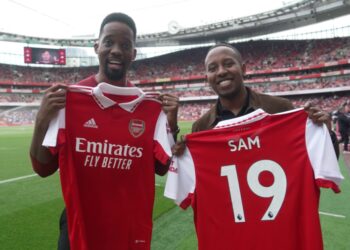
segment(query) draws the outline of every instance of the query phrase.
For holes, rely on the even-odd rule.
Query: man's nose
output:
[[[227,71],[226,67],[222,66],[219,66],[218,69],[218,73],[217,71],[218,75],[224,75],[228,72]]]
[[[111,49],[111,53],[118,54],[122,54],[122,50],[120,46],[116,44],[114,45],[113,45]]]

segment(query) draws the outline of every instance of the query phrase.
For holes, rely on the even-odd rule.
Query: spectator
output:
[[[345,103],[340,107],[340,108],[338,112],[338,122],[339,130],[341,137],[340,143],[341,141],[343,144],[343,150],[345,151],[349,151],[348,144],[349,144],[349,140],[350,120],[350,111],[349,104]]]

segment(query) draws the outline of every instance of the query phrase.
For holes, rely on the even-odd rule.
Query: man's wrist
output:
[[[329,130],[329,131],[332,142],[337,140],[337,137],[335,131],[334,131],[330,129]]]
[[[175,128],[172,129],[171,132],[173,135],[177,135],[180,131],[180,129],[178,125],[176,125]]]

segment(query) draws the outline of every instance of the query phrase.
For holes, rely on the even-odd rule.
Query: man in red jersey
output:
[[[96,53],[99,59],[99,69],[97,74],[89,77],[78,83],[78,85],[83,86],[95,87],[100,83],[104,82],[121,87],[130,87],[133,85],[127,80],[126,73],[136,56],[135,42],[136,38],[136,27],[134,21],[128,16],[122,13],[112,13],[105,18],[101,24],[99,37],[94,47]],[[58,159],[58,155],[51,154],[50,150],[42,145],[45,136],[51,120],[56,117],[59,110],[63,109],[66,105],[66,101],[67,85],[61,84],[57,84],[47,89],[38,112],[35,124],[33,136],[30,150],[30,154],[34,171],[43,177],[53,174],[58,168],[60,164]],[[166,113],[169,126],[171,131],[177,132],[177,120],[178,98],[168,94],[159,97],[162,103],[164,112]],[[68,237],[65,210],[61,217],[60,226],[61,232],[59,240],[58,249],[69,249],[69,242]],[[167,166],[157,163],[155,166],[155,173],[162,175],[167,172]]]

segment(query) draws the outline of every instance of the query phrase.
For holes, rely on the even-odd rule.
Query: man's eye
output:
[[[113,44],[111,40],[106,40],[105,43],[105,45],[109,47],[110,46]]]
[[[129,44],[123,44],[122,47],[124,50],[129,50],[131,47],[131,45]]]
[[[209,72],[214,72],[216,69],[216,67],[214,66],[210,67],[208,69]]]
[[[230,61],[231,62],[226,62],[225,65],[226,67],[230,67],[234,65],[234,62]]]

